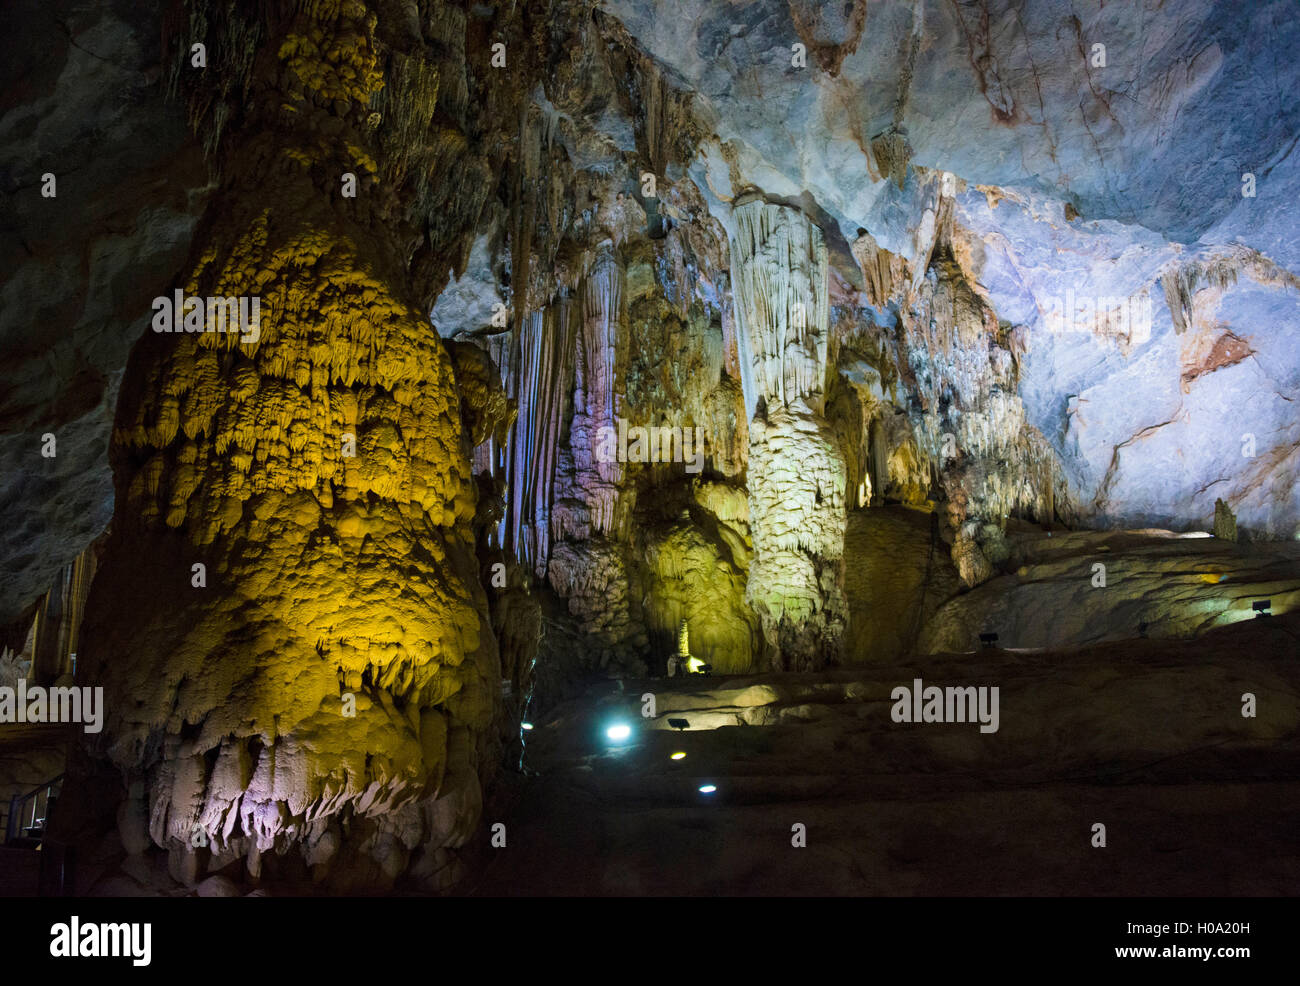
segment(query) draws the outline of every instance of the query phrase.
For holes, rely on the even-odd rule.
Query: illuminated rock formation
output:
[[[925,625],[916,646],[921,653],[976,650],[980,632],[997,632],[1000,646],[1018,648],[1065,648],[1144,637],[1186,641],[1226,626],[1254,619],[1253,601],[1267,598],[1278,613],[1290,612],[1300,604],[1300,547],[1292,543],[1260,544],[1247,547],[1203,535],[1181,535],[1159,530],[1108,532],[1055,532],[1051,538],[1031,529],[1008,537],[1010,572],[945,602]]]
[[[1236,519],[1232,512],[1222,499],[1216,499],[1213,527],[1214,537],[1228,541],[1236,541],[1238,537]]]
[[[97,568],[99,544],[92,544],[61,572],[54,585],[39,602],[33,617],[25,653],[31,664],[31,682],[48,686],[64,675],[73,675],[79,647],[86,602]]]
[[[342,886],[385,886],[407,871],[435,884],[478,816],[480,775],[496,761],[491,733],[501,675],[471,542],[475,500],[451,359],[408,284],[402,235],[404,156],[395,154],[369,108],[382,98],[392,128],[431,112],[439,78],[433,70],[385,71],[374,15],[358,2],[245,25],[261,42],[247,54],[260,81],[241,118],[215,135],[224,179],[198,235],[187,294],[261,298],[261,326],[242,335],[148,333],[131,358],[112,445],[117,495],[114,526],[88,608],[85,633],[88,673],[107,689],[108,724],[90,754],[131,790],[117,814],[123,845],[135,853],[148,841],[170,851],[173,875],[186,880],[242,856],[254,878],[273,860],[283,878],[306,874]],[[339,197],[341,176],[356,174],[357,197]]]
[[[1300,40],[1300,26],[1273,0],[1231,19],[1194,0],[1128,19],[1113,3],[1063,16],[1058,4],[665,0],[449,4],[434,0],[193,0],[111,5],[21,31],[0,107],[0,352],[14,382],[0,393],[1,653],[8,680],[31,658],[34,678],[78,677],[108,689],[108,724],[73,753],[64,801],[90,884],[116,866],[142,875],[165,853],[174,876],[346,889],[445,889],[458,873],[497,769],[523,763],[521,727],[599,679],[661,674],[687,626],[690,653],[724,675],[902,663],[934,649],[964,650],[991,619],[1008,645],[1063,646],[1140,634],[1152,609],[1172,633],[1196,635],[1241,617],[1253,593],[1295,606],[1292,558],[1274,544],[1300,538],[1300,294],[1298,105],[1247,99],[1248,80],[1289,78],[1251,37]],[[180,294],[259,313],[237,333],[209,333],[197,312],[151,323],[150,299]],[[1215,532],[1195,556],[1171,534],[1123,544],[1100,531],[1151,526]],[[1109,47],[1109,69],[1079,59],[1096,35]],[[59,197],[42,197],[45,172],[58,173]],[[1095,587],[1092,566],[1124,556]]]
[[[752,670],[761,652],[757,623],[745,600],[745,588],[752,557],[748,520],[749,504],[743,488],[716,481],[696,481],[680,511],[670,522],[655,523],[642,549],[646,560],[644,618],[653,640],[676,640],[680,650],[682,627],[689,627],[690,653],[713,666],[715,673],[726,674]]]
[[[608,454],[601,455],[603,438],[617,431],[619,411],[623,410],[623,392],[616,374],[627,365],[628,334],[623,321],[623,271],[609,242],[605,244],[586,279],[582,302],[582,326],[578,345],[577,376],[569,443],[573,452],[573,479],[568,493],[586,504],[585,528],[604,536],[619,529],[616,506],[617,491],[624,469],[624,463]]]
[[[747,406],[753,409],[749,425],[748,487],[754,550],[745,597],[759,618],[771,663],[777,669],[808,670],[838,656],[845,615],[842,580],[846,472],[842,453],[823,415],[829,341],[826,249],[819,231],[795,209],[755,200],[735,207],[732,261]]]
[[[520,411],[508,453],[510,465],[507,480],[510,491],[505,539],[522,563],[530,565],[538,576],[545,575],[551,548],[551,523],[559,439],[569,398],[575,343],[568,298],[559,298],[555,304],[526,315],[512,342],[511,358],[504,366]]]
[[[1165,29],[1106,4],[1063,14],[1057,5],[868,3],[844,13],[779,2],[723,6],[708,0],[608,0],[604,7],[694,97],[693,110],[710,124],[692,173],[719,218],[747,187],[782,201],[816,202],[821,224],[853,242],[858,229],[878,248],[862,289],[887,322],[900,261],[919,288],[943,218],[931,189],[938,170],[950,175],[954,257],[989,308],[1019,335],[1018,392],[1026,422],[1043,436],[1055,458],[1053,506],[1061,521],[1096,526],[1202,527],[1219,497],[1235,512],[1244,534],[1286,540],[1300,531],[1300,495],[1295,484],[1300,429],[1294,412],[1300,355],[1290,341],[1300,313],[1300,249],[1293,234],[1300,166],[1293,144],[1300,108],[1275,112],[1242,95],[1242,80],[1277,78],[1267,52],[1235,40],[1257,36],[1298,39],[1300,26],[1275,3],[1259,4],[1230,26],[1209,0],[1152,15]],[[1150,333],[1118,330],[1114,318],[1073,318],[1058,332],[1066,300],[1085,312],[1111,311],[1131,299],[1151,315]],[[1144,99],[1134,97],[1118,66],[1140,66]],[[1221,133],[1230,146],[1214,156],[1203,152],[1206,133]],[[794,42],[807,45],[807,67],[791,64]],[[1062,30],[1083,53],[1061,58]],[[1090,64],[1102,42],[1109,67]]]
[[[993,565],[1005,559],[1001,532],[1009,516],[1027,514],[1050,522],[1054,515],[1054,457],[1042,436],[1026,422],[1023,404],[1017,395],[1019,367],[1014,333],[1000,326],[990,308],[975,294],[960,267],[946,254],[934,260],[909,312],[903,346],[903,371],[919,406],[912,414],[917,444],[937,473],[953,535],[952,558],[967,585],[977,585],[993,573]]]
[[[625,371],[628,339],[623,312],[624,272],[608,240],[598,247],[598,254],[584,280],[577,329],[576,375],[568,378],[572,385],[572,416],[556,482],[558,501],[551,526],[556,545],[548,573],[552,587],[567,601],[569,611],[589,637],[593,654],[601,667],[645,643],[632,615],[632,580],[626,542],[635,493],[623,483],[628,465],[609,438],[618,432],[623,405],[619,378]]]

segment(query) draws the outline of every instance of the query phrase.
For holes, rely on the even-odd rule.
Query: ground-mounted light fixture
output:
[[[531,722],[521,722],[521,729],[527,731],[531,731],[534,727]]]
[[[631,737],[631,727],[625,723],[613,723],[606,728],[605,733],[606,737],[612,742],[617,743],[622,743]]]
[[[687,754],[681,751],[678,751],[671,754],[670,759],[676,761],[678,761],[686,758]]]
[[[689,727],[689,721],[682,718],[669,718],[667,721],[669,726],[680,731],[683,731]]]
[[[1264,599],[1262,600],[1256,600],[1252,602],[1252,610],[1255,612],[1256,618],[1267,617],[1271,617],[1271,599]]]
[[[699,787],[698,790],[701,794],[711,794],[717,791],[716,785],[710,784],[704,784]]]
[[[996,648],[999,638],[999,634],[992,632],[979,633],[979,639],[982,647],[986,649],[992,649]]]

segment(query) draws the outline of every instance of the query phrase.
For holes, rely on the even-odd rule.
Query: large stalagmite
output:
[[[796,209],[755,199],[734,208],[735,233],[731,252],[747,405],[750,412],[748,482],[754,553],[745,596],[760,620],[773,666],[793,671],[818,667],[839,655],[846,611],[842,592],[846,470],[842,452],[823,414],[829,350],[827,252],[820,231]]]
[[[223,181],[197,237],[186,294],[261,298],[258,333],[148,333],[130,360],[112,446],[117,495],[113,528],[87,609],[84,651],[90,677],[106,687],[107,726],[80,769],[127,793],[116,813],[122,845],[133,854],[153,843],[170,851],[173,874],[187,881],[243,855],[254,878],[272,860],[280,877],[327,879],[339,887],[385,886],[403,872],[445,883],[449,847],[461,845],[478,816],[480,771],[495,761],[490,735],[500,671],[472,549],[473,488],[450,358],[409,285],[401,158],[386,152],[370,109],[382,88],[390,115],[429,115],[438,89],[436,70],[399,73],[384,86],[373,14],[357,2],[251,23],[248,30],[266,37],[249,55],[258,84],[218,150]],[[355,175],[360,193],[342,198],[348,175]]]

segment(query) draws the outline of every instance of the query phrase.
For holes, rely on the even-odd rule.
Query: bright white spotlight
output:
[[[532,723],[528,722],[522,722],[520,727],[524,730],[532,730],[534,727]]]
[[[710,794],[716,792],[716,786],[711,784],[705,784],[698,788],[699,792],[703,794]]]
[[[680,752],[675,752],[671,755],[670,759],[676,761],[684,759],[687,753],[678,751]]]
[[[629,738],[631,734],[630,726],[620,723],[611,726],[606,729],[606,736],[612,741],[617,742],[621,742]]]

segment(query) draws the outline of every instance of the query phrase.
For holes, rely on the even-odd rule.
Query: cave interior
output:
[[[1,71],[0,458],[4,592],[0,594],[0,893],[189,896],[290,894],[671,895],[1288,894],[1300,885],[1293,819],[1300,800],[1300,150],[1299,70],[1293,5],[1033,0],[743,0],[293,0],[20,0]]]

